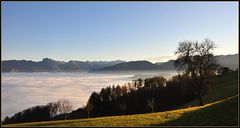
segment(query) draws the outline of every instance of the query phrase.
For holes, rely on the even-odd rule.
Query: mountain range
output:
[[[144,60],[138,61],[130,61],[128,62],[120,60],[112,61],[70,61],[66,62],[62,61],[58,61],[48,58],[43,58],[43,60],[38,62],[22,60],[6,60],[2,61],[2,72],[72,72],[91,71],[95,72],[102,71],[123,71],[144,70],[176,70],[174,66],[174,61],[176,60],[170,60],[166,62],[162,62],[152,63],[148,61]],[[233,70],[237,69],[239,65],[238,61],[239,55],[237,54],[233,54],[235,55],[225,55],[215,56],[216,59],[219,64],[223,66],[228,67]]]
[[[35,62],[30,60],[29,61],[23,60],[10,60],[2,61],[2,72],[76,72],[94,70],[99,69],[104,67],[111,66],[116,64],[126,62],[124,61],[119,60],[113,61],[70,61],[66,62],[62,61],[58,61],[48,58],[43,58],[42,61]]]

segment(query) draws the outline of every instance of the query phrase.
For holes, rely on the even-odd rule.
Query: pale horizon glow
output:
[[[175,59],[174,51],[176,50],[179,42],[185,40],[196,40],[201,41],[208,38],[216,42],[217,47],[214,52],[217,55],[221,55],[234,54],[238,53],[238,38],[239,33],[238,29],[239,11],[238,2],[1,2],[2,10],[2,41],[1,45],[2,51],[2,60],[25,60],[40,61],[46,57],[56,60],[63,61],[77,60],[80,61],[110,61],[119,60],[128,61],[147,60],[153,63],[158,62],[165,62],[171,59]]]

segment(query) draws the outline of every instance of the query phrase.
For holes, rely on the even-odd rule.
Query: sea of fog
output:
[[[70,101],[76,109],[85,105],[89,97],[93,91],[100,91],[104,87],[115,84],[123,85],[123,84],[139,78],[145,79],[146,78],[156,76],[163,76],[168,79],[179,72],[173,71],[145,71],[141,72],[135,71],[133,72],[121,72],[93,73],[82,72],[78,73],[2,73],[1,94],[2,100],[1,98],[2,105],[1,114],[2,120],[6,116],[11,116],[16,113],[25,109],[31,107],[38,105],[44,105],[50,102],[56,101],[60,99],[66,99]]]

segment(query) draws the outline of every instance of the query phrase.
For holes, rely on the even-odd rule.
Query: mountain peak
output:
[[[152,65],[152,63],[146,60],[138,60],[136,61],[129,61],[129,63],[151,63]]]
[[[48,57],[42,59],[43,62],[51,62],[56,61],[50,58],[46,58]]]

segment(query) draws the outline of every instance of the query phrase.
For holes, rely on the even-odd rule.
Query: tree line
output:
[[[189,77],[185,76],[177,75],[179,76],[174,76],[171,80],[167,81],[164,77],[158,77],[148,78],[143,81],[141,78],[133,82],[133,84],[129,84],[121,86],[117,85],[118,86],[109,86],[103,89],[99,92],[93,92],[90,97],[86,106],[84,109],[86,110],[88,117],[108,116],[119,115],[131,114],[135,114],[160,111],[164,111],[175,108],[177,106],[181,105],[190,101],[196,98],[196,94],[193,87],[189,85],[190,81]]]
[[[66,118],[67,113],[73,110],[73,108],[71,104],[68,100],[62,99],[55,102],[51,102],[45,105],[42,105],[29,108],[17,113],[10,117],[6,116],[2,124],[18,123],[29,122],[46,121],[52,120],[55,116],[60,115],[62,115]]]

